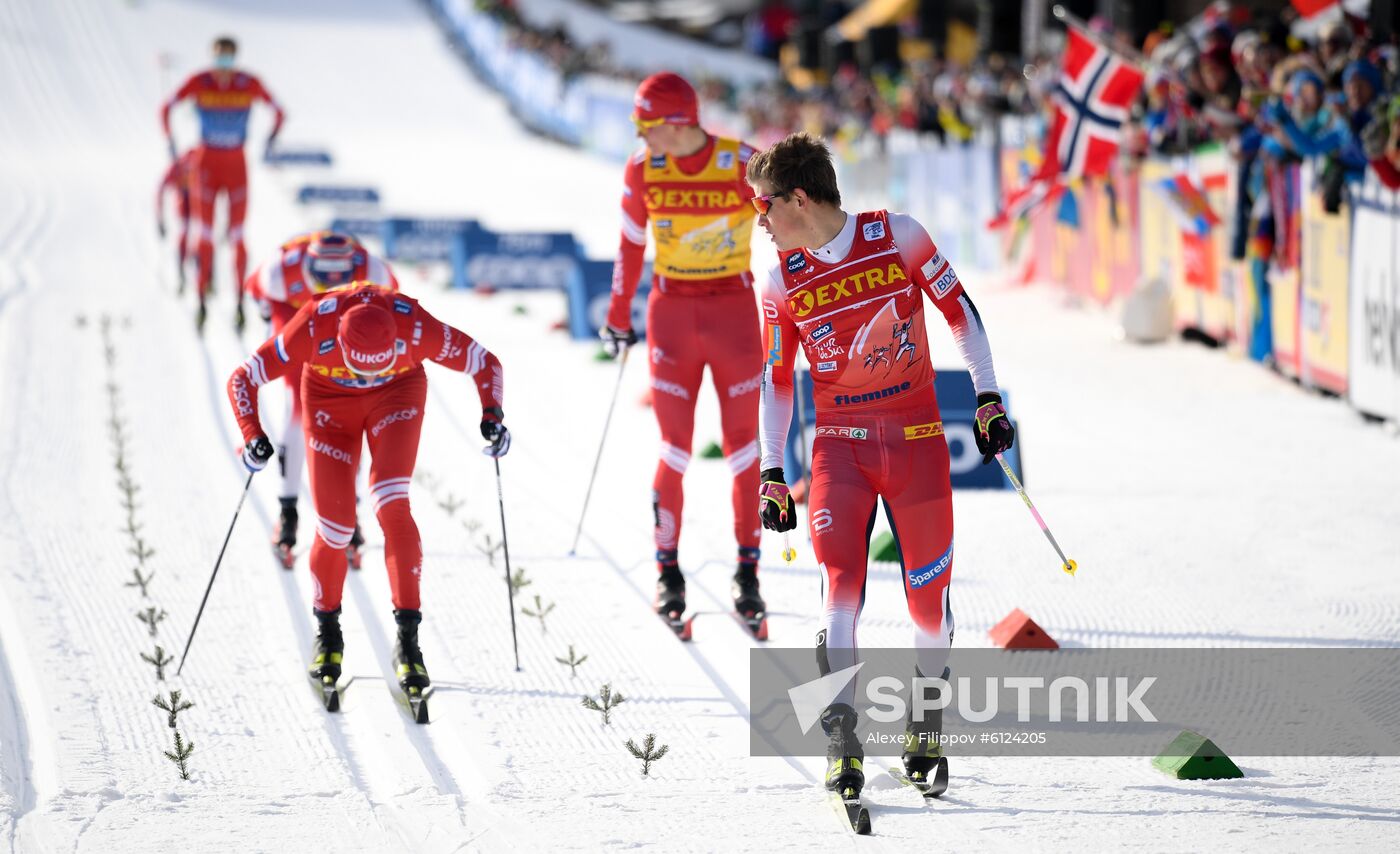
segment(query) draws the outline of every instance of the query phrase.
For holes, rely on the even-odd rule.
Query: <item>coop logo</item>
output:
[[[811,523],[814,535],[819,536],[827,530],[831,528],[834,522],[831,509],[826,508],[820,508],[812,513],[811,519]]]
[[[820,326],[811,333],[810,339],[813,344],[820,342],[831,334],[834,328],[832,323],[828,322]]]
[[[886,233],[884,223],[880,221],[867,222],[862,229],[864,237],[867,241],[872,241],[884,238]]]
[[[349,465],[353,463],[351,456],[348,452],[333,446],[314,437],[312,437],[310,444],[313,450],[318,453],[325,455],[336,461]]]
[[[907,381],[876,391],[853,395],[836,395],[833,402],[839,406],[852,405],[879,400],[880,399],[897,395],[910,389],[911,383]]]
[[[937,422],[906,426],[903,430],[905,441],[935,437],[943,435],[943,426],[941,421]]]
[[[393,302],[395,312],[407,315],[412,313],[412,308],[411,304],[404,300],[396,298]]]
[[[868,437],[868,432],[867,428],[849,427],[827,426],[819,426],[816,430],[816,437],[827,437],[863,440]]]
[[[716,160],[716,167],[721,170],[729,170],[733,168],[734,164],[734,151],[725,150],[718,153]]]
[[[808,262],[805,253],[799,251],[787,257],[785,264],[787,272],[792,273],[798,272],[808,266]]]
[[[335,339],[325,339],[318,346],[318,353],[321,355],[325,355],[335,348]]]
[[[928,584],[942,574],[950,567],[953,556],[953,544],[951,543],[943,555],[931,563],[908,571],[908,581],[910,589],[917,590]]]
[[[323,315],[333,313],[336,309],[338,297],[330,297],[321,301],[317,308],[317,314]]]
[[[817,308],[840,303],[871,291],[892,286],[900,282],[908,282],[900,263],[890,263],[883,270],[877,267],[863,270],[815,288],[804,288],[788,299],[789,312],[796,318],[805,317]]]
[[[392,413],[379,420],[371,429],[371,435],[377,437],[383,429],[394,423],[411,420],[415,418],[419,415],[419,410],[415,407]]]
[[[759,389],[762,378],[761,374],[752,378],[729,386],[727,392],[730,399],[757,391]]]

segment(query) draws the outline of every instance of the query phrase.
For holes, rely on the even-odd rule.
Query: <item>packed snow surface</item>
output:
[[[221,245],[209,327],[196,336],[190,295],[176,296],[172,249],[156,241],[151,200],[166,159],[156,108],[225,31],[242,41],[241,65],[257,73],[288,110],[285,145],[329,147],[337,161],[329,174],[251,164],[248,243],[254,264],[326,214],[297,207],[293,192],[309,181],[374,184],[391,212],[476,217],[495,229],[572,230],[596,258],[615,250],[621,168],[527,135],[456,57],[420,4],[404,0],[186,2],[6,0],[0,11],[0,611],[0,837],[18,851],[753,850],[1213,849],[1375,849],[1397,836],[1400,763],[1393,759],[1243,758],[1244,780],[1177,783],[1139,759],[954,758],[952,788],[932,807],[876,774],[867,790],[877,835],[857,841],[820,792],[821,760],[749,758],[748,652],[756,643],[724,615],[733,560],[726,465],[697,458],[690,470],[681,554],[697,619],[695,643],[683,646],[648,609],[653,577],[649,495],[657,441],[641,358],[628,365],[579,555],[567,555],[618,367],[549,328],[565,311],[559,294],[478,296],[445,290],[442,270],[402,268],[404,289],[501,356],[514,447],[501,466],[512,566],[527,573],[518,608],[554,607],[542,622],[518,613],[522,670],[514,671],[502,557],[484,549],[500,532],[493,467],[480,453],[477,398],[466,378],[434,368],[413,503],[425,546],[423,647],[437,687],[431,726],[411,724],[387,690],[393,621],[377,531],[365,511],[370,553],[346,586],[347,673],[354,676],[342,715],[325,715],[308,689],[303,668],[313,631],[306,553],[315,519],[304,499],[298,565],[281,571],[267,546],[277,511],[275,471],[254,478],[183,675],[160,683],[146,660],[157,644],[178,657],[244,482],[223,380],[265,332],[233,333],[228,253]],[[1183,343],[1139,349],[1114,340],[1109,316],[1065,304],[1057,292],[1001,288],[994,277],[966,270],[1021,425],[1031,494],[1081,571],[1066,577],[1014,492],[957,493],[956,645],[987,646],[987,628],[1020,606],[1068,646],[1389,646],[1400,642],[1400,441],[1347,409],[1227,355]],[[799,559],[787,567],[769,538],[762,566],[774,646],[810,646],[821,606],[809,543],[795,536]],[[910,636],[896,567],[873,566],[861,637],[865,646],[906,644]],[[195,745],[188,782],[163,755],[173,737],[151,697],[175,687],[193,702],[178,728]],[[127,584],[137,563],[118,479],[114,417],[134,495],[150,598]],[[646,779],[622,744],[650,733],[671,749]],[[579,700],[606,682],[628,697],[607,728]],[[719,438],[716,402],[701,400],[695,447]],[[930,314],[943,365],[957,360],[936,312]],[[257,155],[270,117],[256,113],[249,148]],[[280,389],[264,397],[269,426],[279,428]],[[182,144],[195,134],[188,106],[176,112]],[[136,613],[166,611],[153,636]],[[586,654],[576,678],[555,659]]]

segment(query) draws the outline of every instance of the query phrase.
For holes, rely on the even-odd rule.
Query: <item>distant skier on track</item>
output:
[[[213,278],[213,231],[216,197],[223,192],[228,206],[228,240],[234,252],[235,281],[240,290],[235,317],[236,327],[243,329],[244,319],[241,286],[246,274],[247,256],[243,238],[243,226],[248,200],[247,172],[244,151],[249,116],[254,101],[265,102],[275,113],[274,125],[264,147],[270,150],[285,118],[282,110],[255,75],[236,69],[237,44],[231,37],[223,36],[213,42],[214,68],[192,75],[161,107],[161,120],[172,161],[178,159],[169,119],[172,108],[186,99],[193,99],[199,118],[201,143],[194,149],[193,166],[194,177],[192,203],[198,224],[196,257],[198,265],[198,304],[196,324],[202,330],[206,315],[206,297]]]
[[[372,255],[351,236],[330,231],[318,231],[298,236],[283,244],[275,257],[254,271],[244,283],[244,290],[258,306],[264,319],[270,321],[273,335],[277,335],[300,307],[317,294],[355,282],[367,282],[398,291],[398,283],[387,263]],[[298,522],[297,504],[304,460],[300,376],[288,376],[290,406],[278,453],[282,477],[280,518],[274,548],[284,567],[289,569],[293,566]],[[350,566],[358,570],[363,537],[357,520],[347,553]]]
[[[312,610],[319,624],[309,674],[322,688],[329,709],[338,701],[334,686],[341,673],[344,646],[339,621],[348,547],[355,518],[355,475],[363,442],[368,441],[371,458],[369,491],[385,538],[385,554],[398,632],[393,661],[398,681],[421,723],[427,720],[423,701],[430,682],[418,641],[422,544],[409,505],[410,483],[416,460],[427,389],[424,361],[472,374],[483,409],[480,429],[492,457],[504,456],[511,438],[502,422],[503,375],[498,359],[466,334],[432,317],[417,301],[377,286],[358,283],[349,288],[318,295],[302,306],[277,335],[266,341],[232,373],[226,389],[246,444],[242,459],[252,472],[263,468],[272,454],[259,417],[257,389],[276,378],[300,374],[303,404],[311,415],[305,426],[310,479],[318,523],[310,560],[316,592]]]
[[[158,234],[163,240],[166,236],[165,198],[168,193],[174,193],[179,227],[176,240],[177,273],[180,293],[183,293],[186,283],[186,267],[190,219],[192,208],[192,197],[194,148],[182,154],[169,165],[160,182],[156,198],[156,217]]]
[[[649,221],[657,250],[646,322],[653,408],[661,431],[662,449],[653,484],[654,539],[658,566],[657,610],[679,633],[685,608],[685,581],[677,557],[682,518],[683,477],[691,458],[695,408],[704,369],[708,364],[720,404],[723,452],[734,478],[731,496],[738,553],[732,591],[735,609],[755,633],[763,632],[764,603],[757,578],[760,532],[754,521],[758,481],[757,416],[762,353],[749,250],[754,218],[744,169],[753,149],[739,141],[710,135],[698,123],[698,100],[691,85],[675,73],[657,73],[643,81],[636,93],[632,119],[645,144],[626,166],[622,203],[622,232],[606,325],[601,334],[607,351],[614,356],[638,340],[632,328],[631,303],[641,276]]]
[[[809,522],[816,561],[822,569],[823,616],[816,654],[823,675],[856,665],[856,627],[865,594],[869,541],[878,499],[882,499],[902,558],[905,594],[915,630],[919,675],[943,676],[954,629],[948,595],[953,563],[953,515],[948,453],[928,359],[897,358],[872,375],[864,361],[873,353],[928,352],[923,313],[925,296],[943,313],[978,392],[977,445],[986,460],[1011,447],[1015,435],[1000,402],[989,343],[981,319],[954,271],[916,219],[882,210],[852,215],[844,212],[828,148],[816,137],[796,133],[751,158],[748,174],[761,227],[770,232],[780,257],[764,283],[764,310],[769,352],[761,401],[762,519],[766,528],[784,532],[797,526],[795,509],[781,465],[793,406],[793,361],[799,340],[813,366],[816,430],[813,448]],[[821,717],[829,741],[826,785],[849,803],[857,800],[864,783],[862,743],[857,735],[853,679]],[[928,788],[935,770],[947,775],[940,745],[941,718],[913,721],[911,704],[902,759],[909,779]],[[818,359],[818,347],[824,344],[834,359]]]

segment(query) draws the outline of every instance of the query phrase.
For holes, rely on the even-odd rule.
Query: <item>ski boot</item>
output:
[[[197,333],[202,334],[203,329],[207,318],[207,311],[205,303],[201,300],[196,313],[195,324]]]
[[[871,832],[871,824],[868,810],[861,804],[860,795],[865,781],[863,770],[864,751],[855,730],[857,714],[851,706],[841,703],[833,703],[824,711],[820,723],[829,740],[827,751],[828,762],[825,786],[839,802],[853,831],[862,836]]]
[[[295,557],[293,549],[296,543],[296,532],[298,524],[298,514],[296,506],[297,498],[279,498],[281,505],[281,512],[276,539],[273,544],[275,555],[285,570],[291,570],[295,562]]]
[[[849,791],[858,797],[864,783],[863,763],[864,757],[863,748],[855,731],[857,714],[851,706],[841,703],[832,703],[824,712],[821,719],[821,725],[829,740],[827,751],[828,765],[825,783],[827,789],[842,794],[844,798]]]
[[[766,620],[766,604],[760,592],[757,575],[759,552],[758,548],[740,548],[738,567],[734,576],[731,590],[736,614],[757,639],[766,640],[768,636]]]
[[[418,724],[428,724],[427,690],[431,684],[418,641],[418,628],[422,618],[421,611],[414,609],[395,609],[394,615],[398,628],[393,654],[393,663],[399,686],[407,703],[411,715]]]
[[[904,770],[906,781],[920,791],[925,798],[937,798],[946,790],[948,783],[948,765],[940,743],[942,716],[942,708],[930,709],[922,713],[922,720],[913,720],[917,703],[911,702],[903,739],[904,747],[901,758]],[[923,675],[916,669],[916,690],[936,693],[936,689],[929,686],[921,686],[919,680]],[[942,678],[947,679],[948,672],[945,668]]]
[[[682,640],[689,640],[691,636],[691,622],[682,618],[686,605],[686,583],[677,561],[677,552],[673,550],[662,550],[657,552],[659,575],[657,582],[655,606],[658,613]]]
[[[234,322],[236,331],[241,334],[246,326],[246,320],[244,307],[241,301],[237,305],[235,313]]]
[[[349,544],[346,550],[347,562],[350,569],[355,570],[360,570],[362,562],[362,551],[365,541],[357,521]]]
[[[339,621],[340,612],[339,608],[332,611],[312,610],[319,624],[317,635],[313,642],[311,661],[308,674],[315,685],[327,711],[338,712],[340,700],[337,682],[341,676],[344,643]]]

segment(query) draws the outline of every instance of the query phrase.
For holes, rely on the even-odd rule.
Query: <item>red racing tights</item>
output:
[[[758,549],[760,534],[758,519],[759,458],[757,442],[759,386],[764,359],[754,291],[734,287],[703,295],[665,295],[654,287],[648,301],[647,332],[653,406],[661,432],[661,456],[654,479],[655,545],[660,552],[678,548],[683,506],[683,477],[691,457],[695,407],[705,365],[709,367],[720,405],[723,453],[734,477],[731,498],[734,515],[734,533],[739,549]]]
[[[925,400],[896,409],[864,413],[818,412],[809,501],[809,524],[815,555],[822,573],[823,615],[818,654],[823,674],[854,666],[857,655],[856,630],[865,595],[870,534],[874,526],[877,499],[882,499],[899,551],[902,581],[911,618],[920,672],[930,677],[942,674],[954,630],[948,595],[953,563],[953,515],[948,451],[936,403],[930,394]],[[854,679],[837,701],[853,705]]]
[[[213,277],[213,232],[216,197],[222,192],[226,195],[228,210],[228,240],[234,252],[235,280],[240,288],[246,276],[247,255],[243,237],[243,229],[248,197],[246,163],[242,149],[217,149],[199,146],[192,161],[192,184],[191,201],[197,225],[196,259],[198,264],[198,294],[202,303]]]
[[[306,454],[312,494],[318,520],[310,561],[316,590],[314,608],[328,612],[340,606],[347,565],[346,551],[355,527],[355,480],[361,449],[367,438],[370,455],[369,494],[385,540],[385,559],[395,609],[419,609],[422,550],[419,532],[410,510],[409,491],[421,430],[427,387],[426,375],[422,368],[398,376],[385,386],[363,390],[343,389],[307,370],[302,376],[302,398],[305,408]]]

